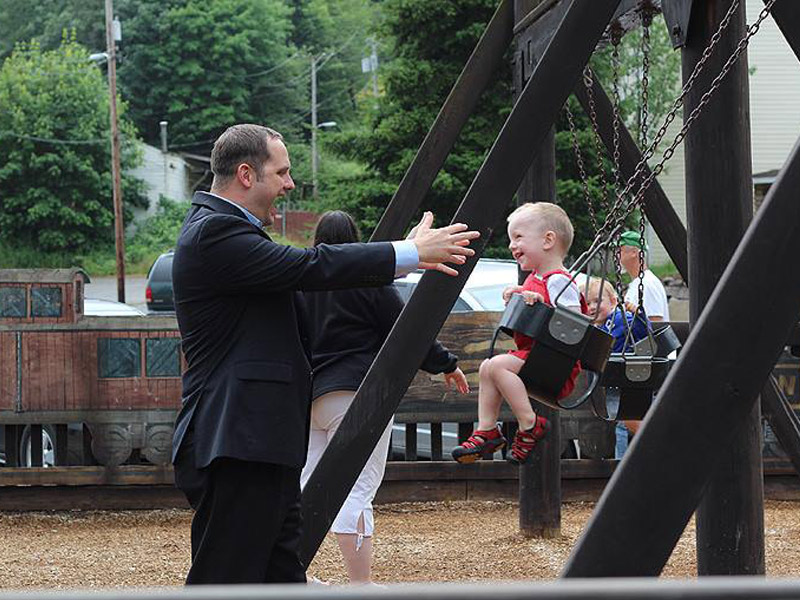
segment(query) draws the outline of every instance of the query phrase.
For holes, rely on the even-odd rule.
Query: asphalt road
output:
[[[90,283],[85,286],[85,296],[88,298],[93,298],[116,301],[118,300],[117,291],[117,281],[116,277],[92,277]],[[125,297],[126,303],[139,309],[146,313],[147,308],[145,299],[146,277],[142,276],[125,277]]]

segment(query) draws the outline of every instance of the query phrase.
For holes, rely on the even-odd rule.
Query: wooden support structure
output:
[[[624,458],[612,477],[562,575],[566,577],[619,576],[656,576],[661,572],[718,465],[732,446],[740,443],[741,428],[749,416],[797,318],[797,306],[800,299],[800,264],[796,259],[800,252],[800,205],[797,201],[797,191],[800,187],[800,147],[798,143],[765,199],[694,327],[690,338]],[[741,292],[755,280],[781,280],[783,292],[772,297],[769,311],[763,311],[754,320],[750,303],[741,302]]]
[[[343,502],[413,377],[475,264],[484,246],[531,163],[529,149],[540,145],[555,121],[558,112],[576,83],[620,0],[594,0],[590,6],[578,0],[564,0],[569,3],[566,13],[474,180],[454,218],[481,232],[482,237],[475,246],[477,253],[461,268],[458,277],[448,277],[436,272],[426,273],[420,281],[358,391],[348,412],[303,492],[302,514],[305,527],[301,541],[301,557],[306,564],[310,563]]]
[[[781,446],[791,461],[797,473],[800,474],[800,420],[785,395],[776,382],[774,375],[771,375],[761,395],[761,407],[764,414]]]
[[[537,413],[549,420],[551,425],[550,434],[540,445],[530,462],[519,467],[519,528],[524,537],[558,538],[561,534],[561,421],[560,412],[537,403],[533,406]],[[549,130],[538,148],[532,147],[527,150],[533,158],[531,166],[527,171],[517,192],[517,203],[544,201],[556,202],[556,192],[555,125]],[[521,43],[523,31],[518,30],[519,23],[536,8],[547,4],[547,0],[515,0],[515,48],[513,79],[514,101],[518,97],[536,66],[539,58],[533,45]],[[549,36],[537,35],[542,41],[549,41]],[[536,30],[537,21],[528,27]],[[534,30],[533,35],[540,33]]]
[[[752,220],[753,194],[750,141],[748,65],[744,51],[687,135],[685,146],[687,228],[689,232],[690,322],[696,323],[748,224]],[[763,520],[763,479],[761,459],[761,433],[760,404],[756,401],[736,429],[736,441],[718,465],[697,511],[696,522],[697,530],[698,574],[705,575],[763,574],[765,570]],[[706,47],[734,0],[697,0],[694,5],[682,54],[684,82],[688,79],[700,60]],[[745,5],[740,4],[692,90],[687,95],[683,109],[688,117],[746,32]],[[739,392],[731,389],[727,392],[728,402],[735,402]],[[738,331],[738,323],[730,320],[732,334]],[[696,418],[690,412],[686,421],[695,424]]]

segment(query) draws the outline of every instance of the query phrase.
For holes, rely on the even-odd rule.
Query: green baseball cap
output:
[[[619,246],[629,246],[641,249],[646,249],[646,242],[644,246],[639,232],[630,230],[624,232],[620,235],[619,242]]]

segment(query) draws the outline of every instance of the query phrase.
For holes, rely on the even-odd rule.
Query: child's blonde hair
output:
[[[531,202],[520,205],[507,217],[510,224],[512,220],[523,219],[535,222],[542,231],[553,231],[563,252],[562,256],[566,256],[573,241],[574,235],[574,228],[566,212],[558,205],[547,202]]]
[[[616,291],[612,283],[607,280],[602,280],[597,277],[590,277],[587,281],[584,295],[588,301],[591,298],[597,298],[601,282],[602,281],[603,286],[602,291],[603,295],[611,299],[616,300]]]

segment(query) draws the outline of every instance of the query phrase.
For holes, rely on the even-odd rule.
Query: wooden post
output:
[[[124,233],[121,181],[121,161],[120,140],[116,99],[116,71],[115,42],[113,28],[113,0],[105,0],[105,15],[108,63],[109,99],[111,138],[113,200],[114,214],[118,301],[124,303],[125,299]]]
[[[686,195],[690,291],[690,322],[696,323],[752,217],[753,196],[750,142],[748,67],[746,53],[743,53],[686,137]],[[697,510],[697,531],[698,575],[765,574],[760,404],[755,403],[739,427],[735,442],[719,465]],[[713,34],[734,0],[701,0],[694,5],[682,57],[684,81],[689,77]],[[741,3],[716,49],[710,56],[702,74],[687,97],[684,109],[687,116],[698,104],[709,85],[746,31],[745,4]],[[692,427],[693,417],[687,414],[687,425]],[[739,391],[730,389],[731,402]]]
[[[537,413],[551,422],[551,430],[546,440],[540,443],[529,463],[520,467],[519,478],[519,524],[521,535],[530,538],[555,538],[561,535],[561,468],[560,458],[561,436],[560,412],[536,403],[534,407]],[[556,202],[555,127],[551,127],[540,146],[529,150],[534,158],[531,166],[526,173],[517,192],[517,203],[542,201]],[[524,28],[514,36],[517,42],[512,76],[515,102],[538,61],[531,44],[519,43],[525,32]],[[544,0],[515,0],[515,26],[519,25],[526,16],[541,4]]]

